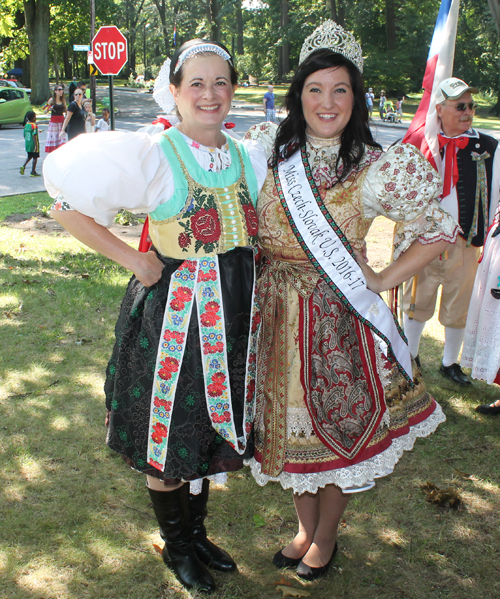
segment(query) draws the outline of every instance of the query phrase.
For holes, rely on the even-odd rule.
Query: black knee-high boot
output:
[[[228,572],[236,570],[236,564],[229,554],[224,550],[218,547],[208,539],[204,522],[207,512],[207,504],[209,493],[209,480],[203,479],[202,491],[199,495],[189,494],[189,501],[190,520],[192,536],[192,543],[199,558],[204,564],[216,570],[223,572]]]
[[[192,543],[192,537],[189,516],[189,487],[187,483],[176,489],[168,492],[156,491],[148,488],[153,507],[160,529],[160,534],[165,543],[162,553],[164,562],[171,568],[182,585],[188,588],[196,588],[202,591],[211,592],[215,589],[215,583],[210,573],[199,559]]]

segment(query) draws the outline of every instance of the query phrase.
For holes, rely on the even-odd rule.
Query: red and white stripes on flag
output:
[[[424,94],[414,117],[404,138],[403,142],[412,144],[419,148],[436,170],[441,171],[441,161],[437,134],[440,128],[435,105],[435,94],[440,83],[447,78],[452,77],[453,69],[459,6],[459,0],[442,0],[431,43],[423,82]]]

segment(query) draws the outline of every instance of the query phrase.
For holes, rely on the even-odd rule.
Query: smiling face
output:
[[[306,127],[306,132],[314,137],[326,139],[337,137],[343,132],[351,117],[354,98],[349,73],[345,67],[334,67],[317,71],[308,76],[305,81],[301,96],[302,106]]]
[[[457,104],[469,104],[474,101],[470,92],[467,92],[455,100],[446,99],[443,103],[436,105],[436,111],[441,120],[442,131],[449,137],[455,137],[461,135],[471,128],[475,111],[467,106],[466,110],[462,112],[456,109]]]
[[[178,88],[171,83],[170,88],[182,119],[182,129],[184,133],[193,139],[197,140],[197,132],[210,130],[219,131],[223,121],[229,111],[236,86],[231,84],[229,65],[226,61],[214,53],[197,55],[187,60],[182,67],[182,80]]]

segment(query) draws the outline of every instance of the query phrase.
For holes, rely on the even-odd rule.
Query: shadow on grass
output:
[[[132,471],[105,446],[103,382],[106,362],[112,348],[114,323],[128,276],[91,253],[62,251],[49,260],[4,255],[1,334],[3,343],[1,373],[3,390],[0,399],[0,571],[2,579],[2,597],[14,599],[163,599],[201,596],[182,589],[152,546],[162,545],[142,476]],[[475,404],[491,401],[499,391],[478,381],[466,393],[438,374],[443,345],[429,337],[424,337],[421,355],[425,380],[447,415],[447,421],[429,438],[417,440],[414,451],[403,456],[393,475],[378,481],[374,490],[352,498],[339,532],[340,553],[329,576],[305,588],[316,598],[386,599],[444,597],[481,599],[500,596],[499,583],[494,575],[499,543],[498,436],[500,421],[474,413]],[[214,574],[220,589],[212,596],[216,599],[276,598],[275,583],[282,574],[297,588],[303,585],[293,572],[281,573],[273,568],[271,559],[295,534],[296,522],[291,493],[272,483],[260,489],[245,470],[231,475],[228,487],[212,489],[207,527],[212,539],[231,552],[239,566],[238,574]],[[443,510],[427,503],[420,486],[429,480],[441,487],[456,486],[465,504],[459,512]]]

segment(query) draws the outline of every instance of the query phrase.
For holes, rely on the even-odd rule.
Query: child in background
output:
[[[83,100],[83,107],[87,114],[85,125],[86,133],[93,133],[95,129],[95,115],[92,111],[92,100]]]
[[[30,111],[26,114],[28,121],[24,128],[25,148],[27,152],[27,159],[23,166],[20,167],[20,174],[24,175],[27,164],[33,159],[31,175],[29,176],[36,177],[42,176],[36,172],[36,167],[40,149],[39,142],[39,132],[38,127],[36,124],[36,114],[34,111]]]
[[[400,96],[397,99],[396,106],[397,122],[401,123],[402,122],[403,112],[402,107],[404,99],[404,97]]]
[[[98,122],[95,128],[95,132],[104,132],[108,131],[110,126],[109,121],[110,113],[108,108],[103,108],[102,113],[102,117]]]

